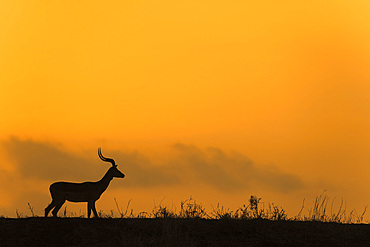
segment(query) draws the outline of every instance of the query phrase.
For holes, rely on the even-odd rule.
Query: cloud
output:
[[[136,152],[127,153],[120,151],[118,151],[113,153],[115,160],[119,161],[119,169],[121,169],[126,176],[124,184],[121,185],[124,187],[151,187],[172,185],[181,184],[181,180],[178,174],[171,173],[166,166],[155,166],[151,160],[145,156]]]
[[[71,152],[64,151],[60,145],[44,142],[29,140],[22,140],[14,137],[2,142],[2,145],[11,161],[18,169],[21,175],[26,178],[35,178],[54,181],[74,181],[78,182],[85,181],[97,180],[105,174],[101,173],[102,167],[99,165],[103,162],[96,156],[90,159],[78,155]],[[106,156],[114,157],[119,169],[126,174],[125,183],[119,183],[122,187],[144,187],[177,184],[181,181],[175,178],[173,174],[169,174],[163,169],[156,169],[146,157],[135,152],[130,153],[118,152],[111,152],[112,154]],[[100,177],[96,175],[100,173]]]
[[[198,178],[199,182],[207,184],[217,189],[227,191],[239,191],[252,188],[257,187],[284,192],[288,192],[303,188],[303,183],[299,177],[291,174],[287,174],[280,171],[275,167],[266,168],[255,165],[252,161],[245,156],[239,153],[227,153],[217,148],[209,148],[204,150],[192,145],[178,144],[173,145],[176,155],[172,162],[175,168],[177,166],[183,170],[190,169],[189,173]]]
[[[94,165],[91,161],[81,158],[75,155],[62,150],[57,147],[57,145],[46,142],[39,142],[31,140],[22,140],[14,137],[2,142],[2,146],[4,147],[11,162],[15,164],[22,176],[28,178],[37,178],[50,180],[69,179],[74,180],[91,175],[91,169]]]
[[[269,168],[258,166],[245,156],[235,152],[225,152],[218,148],[212,148],[202,149],[195,146],[178,143],[173,145],[168,152],[163,154],[166,158],[165,161],[158,162],[138,152],[112,151],[102,152],[106,155],[115,159],[119,169],[127,175],[122,183],[114,183],[113,187],[152,188],[160,186],[168,186],[181,185],[186,186],[205,185],[224,192],[238,192],[257,187],[282,192],[289,192],[302,189],[303,184],[299,177],[294,175],[285,173],[274,167]],[[46,180],[86,181],[96,177],[100,172],[103,177],[102,168],[97,165],[100,161],[97,156],[90,159],[70,152],[64,151],[62,146],[49,143],[30,140],[21,140],[17,138],[11,138],[1,143],[9,157],[15,163],[22,177],[34,178]]]

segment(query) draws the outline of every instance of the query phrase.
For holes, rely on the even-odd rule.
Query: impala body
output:
[[[98,150],[98,154],[101,159],[106,162],[110,162],[112,165],[101,180],[94,182],[73,183],[69,182],[57,182],[52,184],[49,189],[52,198],[52,202],[45,209],[45,217],[47,217],[51,209],[53,209],[52,213],[55,218],[58,212],[66,200],[72,202],[88,202],[88,218],[90,218],[91,212],[92,210],[95,217],[99,217],[98,216],[95,206],[95,202],[99,199],[101,195],[108,187],[110,182],[114,177],[123,178],[126,176],[118,170],[114,160],[110,158],[105,158],[101,153],[100,147]]]

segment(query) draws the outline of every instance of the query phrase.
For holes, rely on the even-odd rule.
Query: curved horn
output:
[[[109,162],[113,165],[111,166],[116,166],[115,163],[115,161],[113,159],[104,157],[101,152],[101,148],[98,148],[98,153],[99,157],[102,161]]]

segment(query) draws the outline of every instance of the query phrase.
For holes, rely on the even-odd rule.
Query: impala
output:
[[[52,198],[52,202],[45,209],[45,217],[47,217],[51,209],[53,209],[52,213],[55,218],[58,212],[66,200],[72,202],[87,202],[87,206],[88,218],[90,218],[91,212],[92,210],[95,217],[99,217],[98,216],[95,206],[95,202],[99,199],[101,195],[107,188],[111,180],[115,177],[120,178],[124,178],[125,176],[122,172],[118,170],[114,160],[113,159],[104,157],[101,152],[100,147],[98,150],[98,155],[101,160],[106,162],[110,162],[112,165],[101,180],[94,182],[73,183],[69,182],[56,182],[52,184],[49,189]]]

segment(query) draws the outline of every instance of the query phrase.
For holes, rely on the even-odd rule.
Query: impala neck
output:
[[[108,170],[101,180],[98,181],[99,184],[101,184],[101,188],[102,192],[106,190],[109,185],[110,182],[113,178],[112,173],[111,175],[110,170]]]

